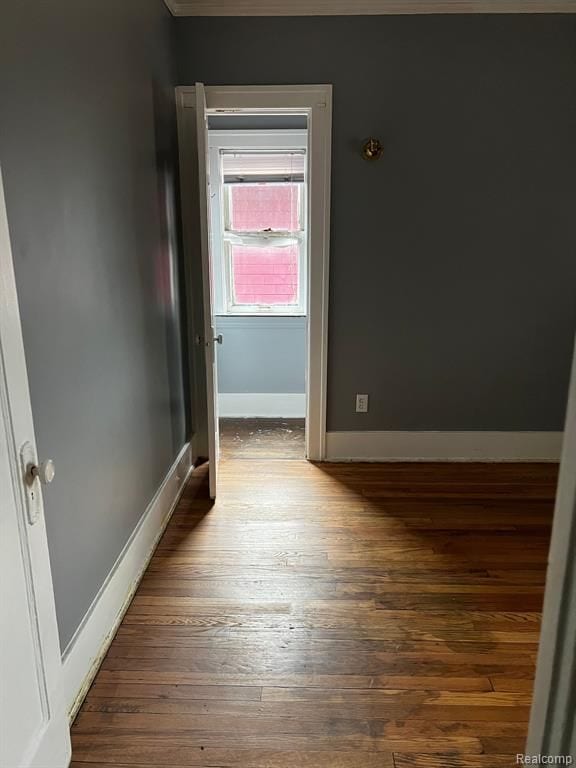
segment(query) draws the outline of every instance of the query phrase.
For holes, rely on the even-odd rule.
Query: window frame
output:
[[[299,198],[299,216],[301,228],[297,236],[293,231],[265,233],[257,232],[227,233],[226,225],[229,221],[229,191],[223,181],[221,156],[223,152],[238,152],[259,150],[276,152],[295,151],[307,151],[307,131],[301,129],[283,130],[209,130],[209,147],[212,251],[214,266],[213,285],[215,314],[221,316],[238,316],[291,317],[307,316],[307,284],[309,239],[307,233],[307,173],[303,182],[298,182],[301,186]],[[232,237],[260,244],[279,238],[289,238],[299,243],[299,265],[298,302],[290,305],[234,304],[232,276],[232,260],[230,242]]]

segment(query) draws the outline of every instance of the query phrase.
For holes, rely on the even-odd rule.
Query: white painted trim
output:
[[[219,414],[221,418],[304,418],[306,411],[306,395],[297,393],[219,393],[218,397],[219,403]]]
[[[24,480],[20,457],[23,443],[30,444],[35,463],[38,463],[35,433],[12,250],[2,174],[0,168],[0,421],[0,460],[10,479],[0,490],[3,544],[9,548],[9,557],[2,550],[0,574],[2,581],[1,620],[11,622],[9,633],[2,625],[1,652],[15,674],[14,678],[2,679],[3,692],[0,708],[2,723],[0,738],[0,764],[7,765],[6,760],[30,768],[60,768],[69,763],[71,751],[69,731],[61,694],[62,669],[54,595],[41,485],[36,481],[35,495],[38,515],[33,523],[29,522],[26,500],[30,491]],[[14,717],[21,717],[24,709],[28,710],[33,731],[27,744],[16,743],[13,730]],[[34,670],[37,687],[19,674],[25,668]],[[12,610],[12,601],[26,606],[26,617]],[[22,569],[22,580],[15,578],[19,558]],[[14,649],[21,646],[22,653],[14,654]],[[19,685],[19,697],[13,688]]]
[[[505,461],[559,461],[562,442],[562,432],[436,431],[367,431],[355,432],[339,431],[327,433],[327,461],[334,461]]]
[[[179,153],[179,174],[181,225],[183,243],[187,326],[189,390],[190,401],[195,408],[193,423],[194,434],[193,447],[197,451],[192,458],[200,456],[206,458],[208,454],[208,435],[206,399],[206,370],[204,350],[204,330],[202,284],[198,237],[198,219],[200,214],[196,180],[198,176],[195,107],[195,97],[188,104],[191,109],[184,109],[177,103],[177,126]]]
[[[576,0],[165,0],[167,7],[174,16],[306,16],[329,15],[384,15],[509,13],[523,14],[538,13],[576,13]]]
[[[287,85],[283,86],[205,86],[207,112],[225,111],[244,112],[255,114],[306,114],[308,118],[309,206],[308,217],[309,247],[308,272],[308,301],[309,315],[308,332],[306,440],[306,456],[312,460],[323,460],[325,455],[327,367],[328,302],[330,219],[331,137],[332,131],[332,85]],[[184,86],[176,89],[181,157],[190,158],[190,140],[184,128],[187,108],[195,109],[196,96],[194,87]],[[192,221],[191,194],[187,184],[183,184],[182,195],[183,221]],[[192,257],[188,247],[187,260]]]
[[[130,537],[63,654],[63,692],[70,719],[74,718],[82,702],[120,623],[161,536],[179,499],[192,467],[191,448],[188,442],[182,449]]]
[[[527,755],[576,755],[576,721],[574,715],[574,673],[576,669],[576,349],[573,360],[565,427],[565,433],[548,563],[541,633],[530,722],[526,750]]]
[[[219,452],[217,397],[217,357],[215,349],[215,328],[213,298],[213,277],[212,240],[210,230],[210,215],[211,199],[209,186],[208,145],[208,119],[206,95],[204,84],[197,82],[194,88],[194,101],[197,177],[198,175],[198,204],[197,209],[200,240],[200,253],[202,284],[202,299],[204,342],[205,379],[207,412],[207,436],[209,467],[209,492],[212,499],[216,497]],[[192,211],[188,210],[187,216],[193,221]]]

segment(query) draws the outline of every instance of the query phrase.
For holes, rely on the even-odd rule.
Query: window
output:
[[[282,152],[269,150],[234,151],[219,149],[220,201],[221,205],[220,234],[215,233],[220,242],[214,252],[220,251],[223,270],[221,293],[222,310],[226,314],[305,315],[306,219],[306,193],[304,179],[306,155],[304,149]]]

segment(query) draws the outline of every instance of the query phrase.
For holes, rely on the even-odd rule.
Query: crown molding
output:
[[[497,13],[576,13],[576,0],[164,0],[173,16],[307,16],[330,15],[371,15]]]

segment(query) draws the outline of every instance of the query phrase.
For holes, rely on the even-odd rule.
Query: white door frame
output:
[[[211,198],[208,145],[208,115],[205,89],[203,84],[197,83],[195,87],[195,100],[196,146],[198,181],[198,203],[201,258],[201,269],[203,296],[203,308],[204,346],[206,373],[207,427],[209,470],[209,484],[210,498],[215,499],[217,491],[217,483],[219,459],[219,426],[218,411],[216,334],[214,296],[214,266],[212,252],[211,213]]]
[[[18,646],[17,659],[11,658],[11,663],[34,670],[34,682],[18,680],[18,690],[2,690],[0,749],[0,763],[10,754],[10,768],[63,768],[69,764],[71,750],[67,715],[62,695],[62,667],[40,480],[27,481],[24,465],[38,464],[25,356],[2,179],[0,170],[0,420],[0,448],[3,466],[9,467],[10,487],[2,487],[2,531],[10,545],[10,567],[13,583],[3,584],[0,606],[0,655],[6,660],[5,651]],[[22,736],[13,741],[10,717],[29,717],[33,728],[26,744],[20,743]],[[13,611],[12,601],[25,605],[26,622],[21,614]],[[19,543],[19,558],[13,548],[14,539]],[[28,446],[24,460],[21,448]]]
[[[205,86],[207,109],[210,114],[225,111],[254,114],[305,114],[308,118],[308,178],[309,198],[308,221],[309,250],[308,267],[308,303],[306,439],[306,455],[309,460],[321,461],[325,459],[326,425],[329,251],[330,229],[330,210],[332,85],[289,85],[285,86]],[[192,223],[196,216],[191,178],[194,172],[191,154],[194,150],[195,138],[181,128],[187,124],[185,114],[187,109],[196,109],[195,87],[182,86],[176,89],[180,150],[181,192],[185,259],[188,264],[194,256]]]
[[[574,717],[576,693],[573,688],[576,671],[576,348],[573,360],[559,477],[548,565],[542,624],[532,708],[526,751],[528,755],[576,755],[576,723]]]

